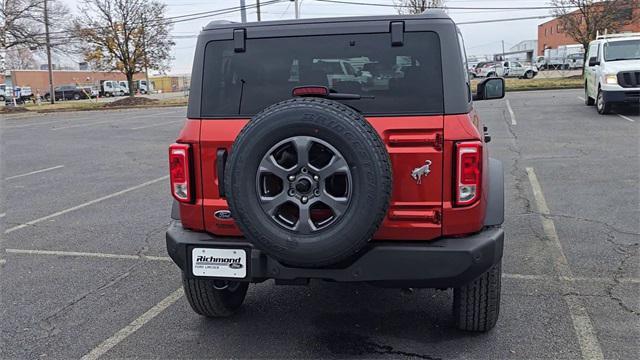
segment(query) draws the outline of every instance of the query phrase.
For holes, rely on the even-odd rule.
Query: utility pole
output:
[[[242,24],[247,22],[246,9],[246,0],[240,0],[241,19]]]
[[[51,52],[49,30],[48,10],[47,6],[48,0],[44,0],[44,16],[45,36],[48,70],[49,88],[50,100],[51,104],[55,104],[55,94],[54,89],[52,69]]]
[[[295,10],[295,19],[299,19],[299,0],[295,0],[294,6]]]
[[[260,4],[260,0],[256,0],[256,5],[257,17],[257,21],[260,22],[261,20],[261,15]]]

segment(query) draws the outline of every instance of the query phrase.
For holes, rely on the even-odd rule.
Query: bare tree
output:
[[[551,3],[554,8],[552,12],[559,20],[564,32],[570,37],[578,43],[582,44],[585,50],[585,57],[590,42],[596,38],[598,32],[616,32],[626,24],[640,20],[633,18],[633,8],[640,6],[640,0],[607,0],[603,1],[591,0],[552,0]]]
[[[85,59],[99,69],[120,71],[126,75],[129,84],[130,96],[134,96],[133,87],[133,75],[147,69],[162,70],[166,69],[171,58],[170,53],[171,47],[176,44],[171,40],[169,33],[172,26],[165,18],[165,5],[153,0],[84,0],[84,4],[80,6],[80,16],[74,20],[74,34],[81,40],[79,47]]]
[[[419,14],[430,8],[444,8],[446,0],[398,0],[393,2],[394,3],[399,14]]]
[[[17,46],[24,48],[39,48],[43,46],[45,41],[44,32],[44,0],[0,0],[0,48],[5,49],[10,49]],[[59,1],[55,0],[47,0],[49,7],[49,19],[51,32],[60,32],[66,28],[69,11],[67,7]]]
[[[36,69],[36,62],[32,51],[26,48],[17,48],[8,50],[6,54],[6,66],[8,69],[23,70],[27,70]]]

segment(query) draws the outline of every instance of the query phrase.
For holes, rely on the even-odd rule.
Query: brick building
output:
[[[85,71],[79,71],[73,70],[67,71],[53,70],[53,78],[54,86],[77,84],[78,85],[98,85],[101,80],[126,80],[126,76],[119,72]],[[11,75],[12,83],[18,86],[30,86],[35,94],[38,90],[42,93],[48,91],[48,71],[44,70],[11,70]],[[144,74],[134,74],[134,79],[144,79]],[[4,76],[0,75],[0,84],[5,82]]]
[[[539,25],[538,26],[538,54],[544,54],[544,48],[556,48],[561,45],[575,44],[577,42],[565,33],[559,20],[557,18]],[[630,4],[628,20],[627,24],[621,28],[618,32],[640,32],[640,0],[631,0]],[[605,28],[600,30],[604,32]],[[573,13],[579,13],[577,11]]]

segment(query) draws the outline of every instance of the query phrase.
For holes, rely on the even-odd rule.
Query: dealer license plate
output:
[[[212,277],[243,278],[247,276],[247,258],[246,251],[242,249],[225,249],[203,248],[194,248],[192,251],[192,273],[196,276]]]

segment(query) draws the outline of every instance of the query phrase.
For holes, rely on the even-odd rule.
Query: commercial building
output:
[[[77,84],[75,85],[98,85],[101,80],[126,80],[126,76],[120,72],[87,71],[71,70],[53,70],[53,78],[54,86]],[[14,86],[27,86],[31,87],[34,94],[38,91],[42,93],[48,91],[49,86],[48,71],[44,70],[13,70],[8,72],[11,77],[11,81]],[[134,79],[144,79],[144,74],[134,74]],[[0,75],[0,83],[5,83],[5,76]]]
[[[560,20],[557,18],[538,25],[538,38],[537,51],[540,55],[544,54],[544,49],[549,48],[557,48],[558,46],[565,45],[576,44],[576,41],[568,35],[562,27]],[[626,24],[617,32],[640,32],[640,0],[631,0],[627,3],[629,5]],[[581,16],[579,11],[575,11],[571,13],[577,16]],[[600,29],[601,33],[607,29]]]

